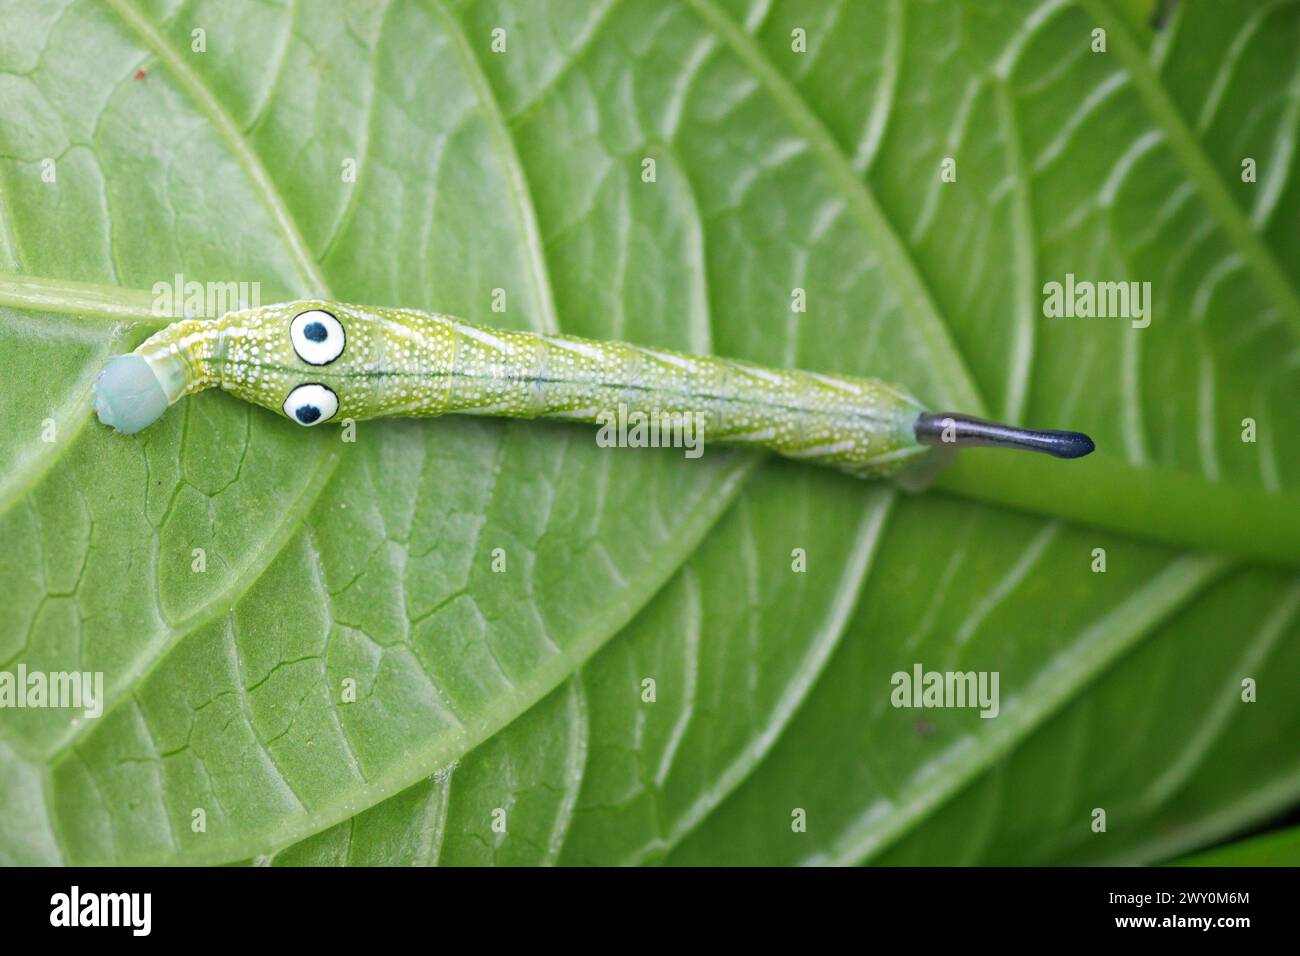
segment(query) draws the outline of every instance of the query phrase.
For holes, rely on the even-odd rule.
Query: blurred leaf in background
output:
[[[224,4],[214,0],[5,3],[0,57],[0,670],[103,671],[106,710],[0,709],[0,861],[7,863],[1053,863],[1166,861],[1276,819],[1300,804],[1300,442],[1300,60],[1300,3],[1062,0],[795,2],[744,0]],[[202,283],[256,282],[263,303],[305,294],[450,312],[478,322],[610,338],[904,382],[932,406],[1093,433],[1099,452],[1075,464],[974,450],[924,495],[716,449],[693,463],[669,452],[599,449],[584,428],[461,419],[361,423],[352,444],[213,392],[185,400],[140,436],[113,435],[90,415],[90,385],[100,366],[159,327],[151,290],[178,277]],[[1000,713],[891,707],[891,674],[924,668],[1000,674]],[[1067,279],[1151,283],[1151,322],[1044,316],[1044,286]]]

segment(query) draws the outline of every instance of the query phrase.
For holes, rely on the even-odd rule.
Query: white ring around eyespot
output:
[[[323,310],[313,309],[298,314],[292,321],[290,330],[293,349],[301,359],[311,365],[320,366],[326,365],[337,359],[344,349],[346,338],[343,326],[334,315]],[[318,323],[325,329],[325,339],[316,342],[306,335],[307,328]]]
[[[306,426],[316,425],[329,420],[338,412],[338,396],[328,387],[318,383],[309,383],[294,388],[285,399],[282,408],[287,417],[299,424]],[[315,408],[318,413],[317,417],[310,418],[310,408]],[[306,421],[300,414],[310,419]]]

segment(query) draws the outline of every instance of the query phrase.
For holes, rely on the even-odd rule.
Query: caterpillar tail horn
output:
[[[1021,428],[959,414],[926,412],[919,415],[914,425],[915,437],[919,443],[931,446],[955,448],[972,447],[993,447],[1014,448],[1045,453],[1061,459],[1074,459],[1083,457],[1095,450],[1095,444],[1089,436],[1080,432]]]

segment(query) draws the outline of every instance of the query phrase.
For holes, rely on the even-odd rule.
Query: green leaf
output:
[[[1174,861],[1172,865],[1187,866],[1296,866],[1300,861],[1300,829],[1293,828],[1242,840]]]
[[[1212,845],[1300,801],[1299,699],[1286,691],[1300,661],[1300,361],[1300,191],[1294,147],[1300,116],[1294,65],[1300,3],[1180,5],[1163,25],[1132,2],[747,4],[739,1],[234,5],[83,1],[7,16],[0,63],[0,536],[0,671],[103,671],[105,715],[66,709],[0,708],[0,862],[23,863],[1153,862]],[[90,383],[102,363],[158,328],[153,289],[179,275],[198,282],[258,282],[264,303],[301,294],[446,311],[477,321],[627,340],[901,381],[933,406],[1092,432],[1100,451],[1077,464],[972,450],[923,495],[715,449],[698,462],[659,452],[599,449],[582,428],[462,419],[361,423],[355,443],[297,428],[220,393],[190,397],[140,436],[111,435],[90,416]],[[999,673],[998,715],[891,707],[892,674],[923,668]],[[1043,286],[1065,278],[1152,283],[1152,323],[1043,316]],[[807,290],[808,312],[791,312],[793,289]]]

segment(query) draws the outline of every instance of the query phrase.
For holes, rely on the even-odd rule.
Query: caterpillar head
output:
[[[372,384],[365,371],[379,346],[378,318],[362,308],[318,300],[300,300],[232,313],[225,318],[224,340],[219,349],[220,386],[240,397],[277,411],[301,426],[313,426],[347,417],[362,417]]]
[[[182,320],[165,327],[131,353],[112,359],[95,381],[95,408],[101,421],[125,433],[134,433],[152,423],[179,397],[214,385],[279,413],[307,427],[358,413],[368,399],[366,377],[355,372],[365,367],[375,346],[374,324],[377,320],[362,309],[318,300],[303,300],[228,313],[218,320]]]

